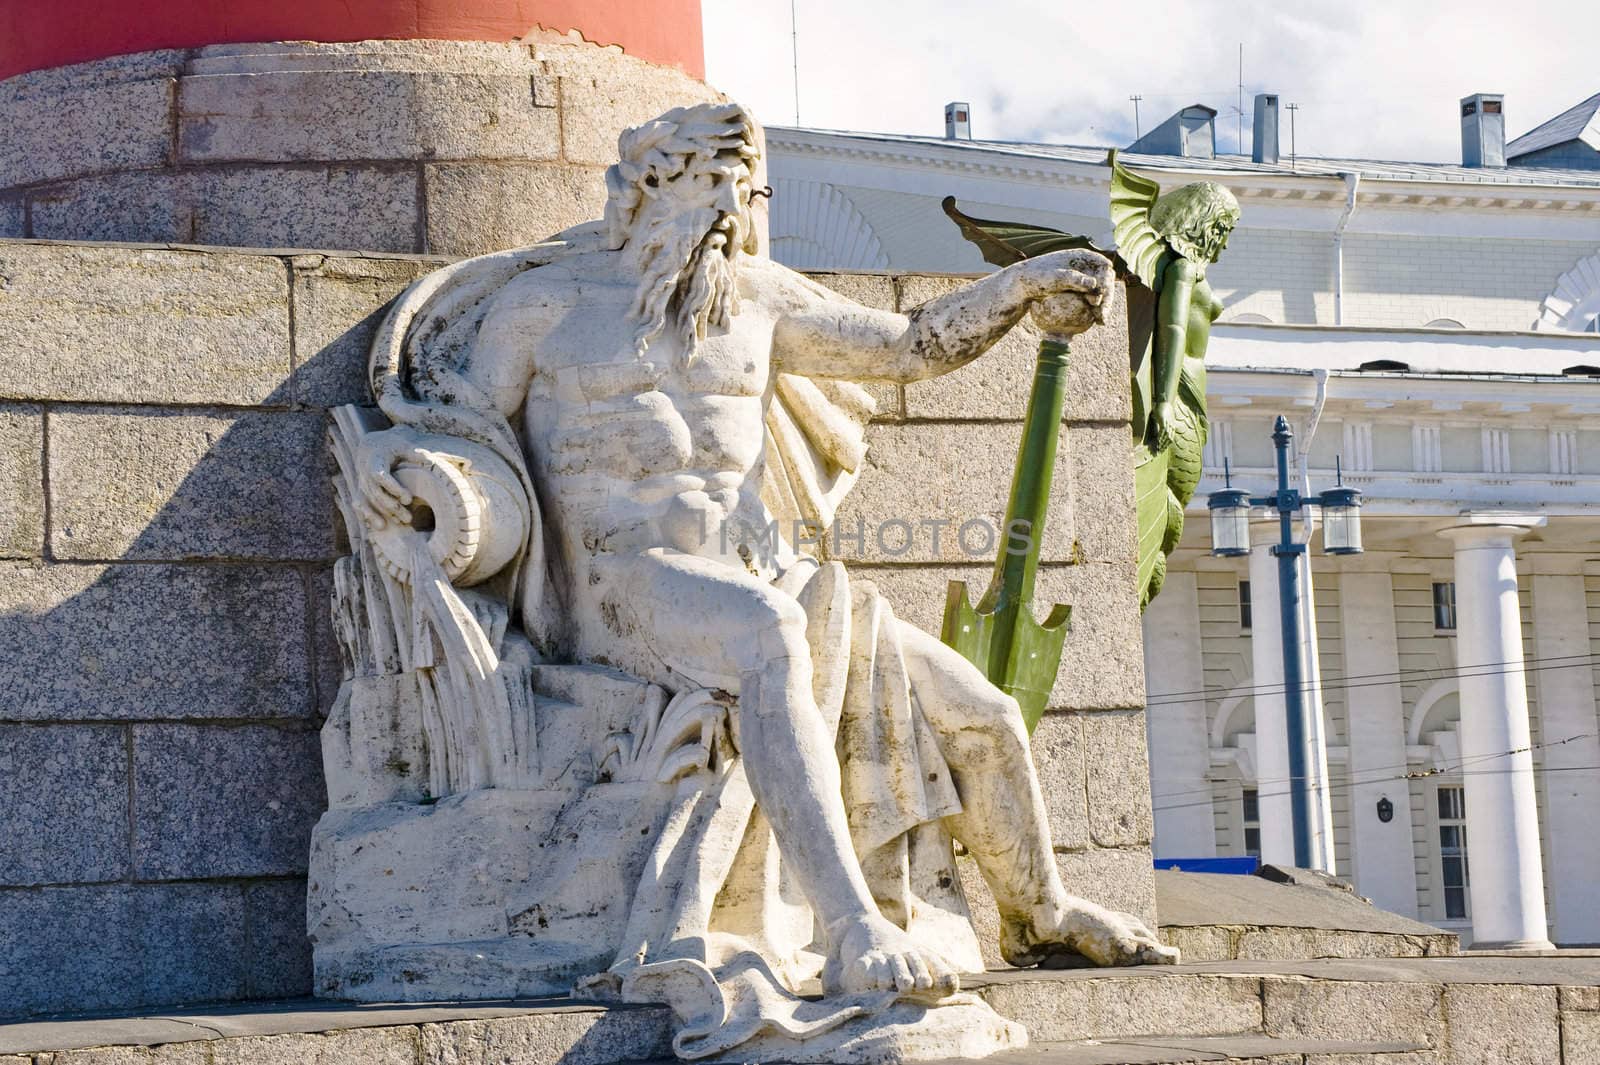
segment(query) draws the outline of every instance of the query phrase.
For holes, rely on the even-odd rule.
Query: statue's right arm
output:
[[[1157,325],[1154,341],[1153,387],[1155,395],[1155,406],[1152,412],[1152,427],[1155,433],[1157,450],[1162,450],[1170,444],[1174,415],[1173,409],[1187,342],[1187,328],[1197,272],[1193,264],[1181,257],[1176,259],[1166,268],[1157,313]]]
[[[1037,302],[1064,293],[1079,293],[1087,303],[1100,304],[1114,280],[1109,261],[1094,252],[1074,250],[1044,255],[1009,266],[902,315],[868,308],[839,298],[802,279],[812,297],[795,300],[795,307],[778,320],[774,333],[773,360],[782,371],[818,377],[862,381],[911,382],[951,372],[978,357],[1012,328]]]

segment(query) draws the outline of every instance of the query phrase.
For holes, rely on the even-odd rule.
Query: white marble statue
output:
[[[433,997],[526,993],[560,986],[674,1007],[680,1057],[812,1060],[988,1053],[1026,1038],[959,989],[958,972],[982,967],[952,859],[952,837],[972,853],[1002,912],[1002,955],[1021,966],[1075,953],[1105,966],[1176,960],[1141,921],[1070,896],[1061,883],[1017,705],[941,642],[896,618],[874,588],[762,531],[826,525],[860,469],[872,400],[857,382],[909,382],[947,373],[976,358],[1031,310],[1063,335],[1086,329],[1114,290],[1110,264],[1092,252],[1059,252],[1014,265],[903,315],[860,306],[767,259],[760,127],[732,104],[678,109],[622,135],[604,219],[532,248],[469,260],[427,276],[400,298],[373,347],[372,389],[385,417],[344,407],[333,430],[340,498],[354,551],[338,568],[334,611],[350,674],[324,736],[332,805],[314,844],[310,914],[323,993],[392,998],[401,967]],[[820,974],[821,1000],[798,994]]]

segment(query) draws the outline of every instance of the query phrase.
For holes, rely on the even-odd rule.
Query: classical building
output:
[[[1236,485],[1262,493],[1273,477],[1272,419],[1284,413],[1295,431],[1294,466],[1314,492],[1342,479],[1365,494],[1365,554],[1330,558],[1312,532],[1313,624],[1303,654],[1321,715],[1317,839],[1322,859],[1383,907],[1457,930],[1481,944],[1600,943],[1600,840],[1589,823],[1600,807],[1600,738],[1594,658],[1600,607],[1600,245],[1600,94],[1507,143],[1503,98],[1480,93],[1461,100],[1461,165],[1280,156],[1276,96],[1258,96],[1252,156],[1218,154],[1212,109],[1188,106],[1133,144],[1123,161],[1170,188],[1201,177],[1226,183],[1242,201],[1243,223],[1209,280],[1227,307],[1211,338],[1206,472],[1163,592],[1144,617],[1157,859],[1248,854],[1291,860],[1274,526],[1263,524],[1249,558],[1211,558],[1205,501],[1229,466]],[[944,138],[771,129],[775,253],[797,267],[968,271],[987,268],[938,208],[952,194],[967,212],[1108,238],[1105,148],[971,141],[969,107],[951,104]]]

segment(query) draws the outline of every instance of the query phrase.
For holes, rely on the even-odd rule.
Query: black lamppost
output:
[[[1289,484],[1288,451],[1294,436],[1285,418],[1279,415],[1274,426],[1278,483],[1276,494],[1253,498],[1245,491],[1231,487],[1231,476],[1226,476],[1225,488],[1208,496],[1214,556],[1241,556],[1249,554],[1249,513],[1252,506],[1277,509],[1281,541],[1271,549],[1278,560],[1284,683],[1287,721],[1289,778],[1295,865],[1312,868],[1311,793],[1307,740],[1311,731],[1301,667],[1301,593],[1298,557],[1305,552],[1305,545],[1293,542],[1291,518],[1306,502],[1322,507],[1324,551],[1337,556],[1362,552],[1360,522],[1361,492],[1342,485],[1342,469],[1336,486],[1317,496],[1304,497]]]

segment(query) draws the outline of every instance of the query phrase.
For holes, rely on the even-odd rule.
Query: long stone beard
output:
[[[694,362],[699,342],[711,327],[725,327],[739,309],[735,269],[726,252],[729,233],[713,227],[719,216],[707,209],[696,209],[685,214],[655,222],[636,239],[636,262],[643,275],[631,312],[639,324],[635,334],[635,353],[642,358],[652,341],[669,327],[679,341],[683,367]]]

